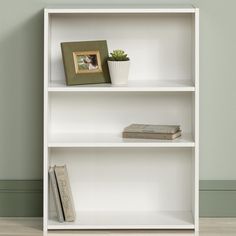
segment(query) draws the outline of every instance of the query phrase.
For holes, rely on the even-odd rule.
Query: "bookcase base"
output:
[[[56,230],[63,229],[67,230],[86,229],[194,229],[194,224],[192,214],[192,212],[188,211],[162,211],[160,212],[81,212],[77,213],[77,218],[75,222],[68,222],[60,223],[55,219],[50,219],[48,222],[48,230]]]

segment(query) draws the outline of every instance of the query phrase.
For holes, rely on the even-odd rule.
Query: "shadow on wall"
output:
[[[5,20],[1,27],[0,38],[0,111],[1,111],[0,122],[0,179],[23,179],[29,176],[36,176],[33,178],[42,178],[42,160],[43,134],[42,130],[43,124],[43,36],[43,9],[29,18],[23,17],[18,20],[19,16],[15,16],[14,21],[9,22]]]

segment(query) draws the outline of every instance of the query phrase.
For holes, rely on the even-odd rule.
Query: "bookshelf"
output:
[[[199,10],[192,6],[141,6],[94,8],[87,7],[79,8],[64,7],[58,8],[46,8],[44,14],[44,181],[44,230],[107,229],[187,229],[198,230],[199,134]],[[131,68],[128,86],[115,86],[108,84],[73,86],[66,86],[60,47],[60,42],[95,40],[106,39],[110,51],[117,48],[126,49],[131,59]],[[60,223],[55,219],[55,211],[48,176],[49,165],[62,165],[67,164],[77,215],[76,221]],[[182,136],[174,141],[121,139],[122,129],[132,123],[173,124],[180,124],[183,132]]]
[[[136,92],[141,91],[145,92],[158,91],[175,92],[186,91],[195,91],[195,87],[192,81],[191,80],[179,81],[166,81],[146,80],[134,80],[129,82],[127,86],[114,86],[110,84],[85,85],[77,86],[69,86],[71,87],[66,86],[64,81],[54,81],[49,84],[48,91],[51,92],[78,92],[76,91],[87,92],[91,91],[96,92],[126,92],[124,91],[131,92]]]

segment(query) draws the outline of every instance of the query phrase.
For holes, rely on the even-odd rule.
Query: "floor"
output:
[[[46,236],[50,235],[55,236],[64,236],[75,235],[82,236],[80,235],[89,236],[99,236],[103,235],[108,236],[154,236],[214,236],[236,236],[236,218],[204,218],[200,219],[200,232],[186,231],[163,231],[149,230],[133,231],[134,230],[127,231],[118,230],[120,231],[111,230],[107,231],[61,231],[63,232],[55,231],[51,231],[47,233],[42,233],[42,219],[38,218],[0,218],[0,236]]]

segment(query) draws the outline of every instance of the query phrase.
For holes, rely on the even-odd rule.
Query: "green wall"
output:
[[[200,179],[205,180],[236,180],[236,150],[235,146],[236,120],[236,70],[236,32],[235,28],[236,16],[235,12],[236,6],[236,0],[174,0],[170,1],[166,0],[161,1],[155,0],[92,0],[88,1],[56,0],[0,0],[0,180],[33,180],[42,179],[42,136],[43,86],[43,8],[49,5],[66,4],[118,4],[151,4],[155,3],[176,4],[196,4],[200,9],[200,138]]]

